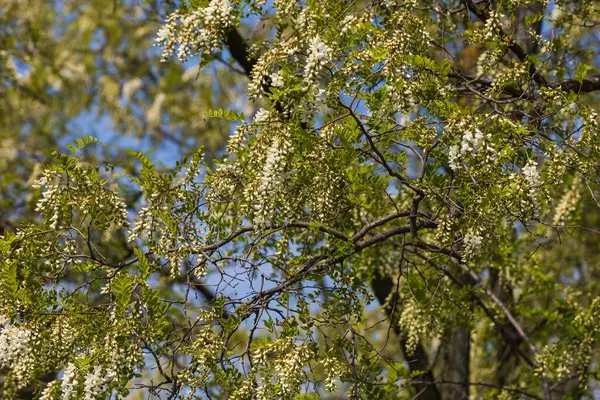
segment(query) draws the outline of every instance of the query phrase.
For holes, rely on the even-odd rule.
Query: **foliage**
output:
[[[171,398],[288,399],[339,397],[358,399],[591,398],[598,388],[599,301],[597,239],[600,221],[598,197],[599,122],[596,111],[600,81],[592,75],[598,61],[589,43],[596,36],[598,1],[560,1],[551,5],[538,1],[377,1],[373,2],[216,0],[190,2],[169,13],[155,39],[167,64],[171,55],[210,68],[226,49],[249,79],[246,92],[236,97],[265,105],[247,120],[242,111],[203,107],[189,123],[206,116],[236,123],[220,161],[205,157],[203,147],[166,169],[138,150],[125,151],[134,167],[100,165],[75,151],[97,142],[85,135],[66,153],[56,152],[32,185],[41,192],[36,209],[42,220],[30,220],[0,238],[0,364],[4,396],[9,398],[32,386],[42,399],[97,398],[146,394]],[[249,48],[239,31],[258,20],[264,30]],[[132,186],[141,193],[137,203],[123,198]],[[165,81],[164,91],[178,86]]]

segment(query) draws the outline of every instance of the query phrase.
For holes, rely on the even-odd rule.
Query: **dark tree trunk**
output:
[[[411,371],[423,371],[424,373],[418,376],[412,384],[415,391],[415,398],[421,400],[442,400],[440,393],[435,383],[426,351],[419,342],[414,352],[409,357],[407,354],[407,341],[402,335],[398,321],[399,309],[393,310],[393,306],[387,305],[385,310],[394,331],[399,338],[402,349]],[[396,284],[389,276],[383,276],[379,274],[372,282],[372,289],[379,302],[383,305],[388,297],[392,294],[391,304],[400,303],[396,293]]]
[[[441,349],[439,370],[443,381],[444,382],[440,389],[443,400],[469,400],[470,354],[471,328],[465,325],[457,325],[444,335]]]
[[[542,27],[542,20],[531,25],[525,25],[525,17],[542,12],[545,6],[540,2],[536,2],[527,6],[519,6],[515,12],[515,16],[517,21],[517,29],[514,40],[529,54],[535,54],[538,50],[538,44],[534,41],[529,32],[531,28],[536,34],[540,34]]]
[[[502,326],[503,335],[499,335],[498,339],[496,358],[497,364],[495,378],[496,385],[504,386],[510,383],[510,374],[515,371],[521,360],[515,352],[515,346],[518,346],[520,341],[518,335],[511,323],[505,322]],[[499,279],[499,272],[496,270],[490,270],[490,285],[496,296],[505,304],[510,307],[512,303],[512,288],[503,286]]]

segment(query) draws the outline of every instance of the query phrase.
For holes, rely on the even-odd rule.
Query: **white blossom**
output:
[[[459,160],[460,154],[460,147],[457,145],[454,145],[450,146],[448,155],[449,159],[449,164],[452,169],[452,170],[457,171],[460,167],[460,163],[459,165],[460,159]]]
[[[57,380],[53,380],[55,381],[50,382],[42,392],[40,396],[40,400],[51,400],[55,399],[55,395],[60,389],[60,384],[61,382]]]
[[[271,85],[274,87],[279,88],[283,87],[284,83],[284,81],[282,75],[278,73],[274,73],[270,75],[271,81]]]
[[[248,193],[248,197],[253,197],[254,209],[254,214],[253,223],[259,228],[264,227],[271,219],[274,211],[277,192],[279,191],[285,180],[286,160],[287,155],[292,151],[292,146],[288,136],[290,132],[284,131],[281,136],[274,138],[267,152],[267,156],[262,169],[257,178],[258,184],[254,193]]]
[[[500,27],[500,13],[496,8],[490,12],[489,18],[486,21],[484,31],[484,40],[491,40],[497,32]]]
[[[170,35],[170,31],[168,26],[166,25],[164,26],[162,26],[157,33],[156,42],[160,43],[165,41],[169,39]]]
[[[470,157],[472,158],[476,157],[479,153],[484,153],[488,162],[493,162],[496,157],[496,152],[491,143],[489,134],[484,134],[480,129],[476,128],[475,130],[467,130],[462,136],[460,144],[450,146],[448,154],[449,162],[450,167],[455,171],[459,170],[463,160]],[[460,123],[458,127],[461,130],[467,123]]]
[[[0,315],[0,367],[5,368],[13,368],[18,361],[31,352],[30,343],[32,334],[29,329],[13,325],[8,321],[6,317]]]
[[[61,386],[62,398],[64,400],[68,400],[75,397],[76,393],[76,388],[79,383],[76,379],[76,369],[74,363],[68,363],[67,367],[64,369],[63,374]]]
[[[475,232],[471,231],[464,236],[463,242],[464,246],[464,251],[465,259],[471,259],[478,253],[481,248],[483,241],[483,237],[479,234]]]
[[[555,214],[553,218],[552,224],[556,226],[566,223],[570,214],[576,209],[581,197],[580,189],[581,179],[580,177],[576,177],[571,187],[562,197],[559,203],[556,208]]]
[[[98,398],[102,391],[103,380],[102,367],[100,366],[95,366],[92,371],[85,376],[84,381],[84,393],[87,399],[93,399]]]
[[[341,33],[344,34],[350,31],[354,26],[357,21],[357,17],[353,14],[349,14],[351,15],[347,15],[341,23],[342,28],[341,29]]]
[[[531,192],[535,192],[536,188],[540,185],[540,177],[539,173],[537,169],[537,162],[533,160],[529,160],[527,164],[522,168],[522,172],[530,188]]]
[[[310,57],[314,59],[319,62],[326,61],[329,57],[331,50],[320,38],[321,37],[317,36],[311,40],[310,46],[309,51],[310,49]]]
[[[167,59],[173,52],[177,52],[177,57],[182,61],[186,61],[190,56],[204,52],[216,52],[222,48],[222,41],[227,31],[235,25],[236,20],[231,2],[227,0],[212,0],[208,6],[184,15],[179,10],[173,13],[168,17],[164,26],[159,29],[154,43],[163,48],[163,61]]]
[[[321,70],[330,60],[332,50],[318,35],[310,40],[309,47],[308,57],[307,57],[305,73],[305,82],[313,85],[318,74]]]
[[[255,124],[262,124],[268,122],[270,114],[268,111],[263,108],[260,108],[256,113],[253,120]]]

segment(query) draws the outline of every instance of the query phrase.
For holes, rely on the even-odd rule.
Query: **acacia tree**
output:
[[[228,52],[248,77],[247,98],[266,104],[250,121],[238,110],[198,110],[212,117],[230,120],[235,128],[227,143],[226,156],[214,165],[204,159],[202,148],[167,171],[139,152],[129,151],[140,167],[127,183],[119,167],[100,168],[81,155],[79,150],[101,144],[87,134],[59,153],[33,186],[42,192],[36,208],[42,219],[1,237],[0,363],[3,373],[3,397],[16,397],[20,388],[34,386],[42,399],[106,398],[131,393],[178,398],[412,398],[433,399],[490,398],[591,398],[597,387],[598,296],[596,247],[598,228],[598,119],[594,107],[600,80],[592,77],[597,61],[593,47],[600,3],[593,1],[560,1],[551,5],[534,1],[363,1],[192,1],[169,14],[156,39],[166,61],[171,55],[205,65]],[[239,26],[259,20],[263,39],[243,38]],[[142,192],[141,206],[131,209],[121,197],[133,187]],[[110,237],[126,233],[129,255],[115,250]]]

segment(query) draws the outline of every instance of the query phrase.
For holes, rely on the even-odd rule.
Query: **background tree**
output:
[[[70,0],[64,1],[33,1],[5,1],[0,5],[2,57],[0,74],[2,81],[0,101],[2,203],[7,211],[0,218],[0,227],[14,227],[11,220],[21,218],[23,212],[28,212],[31,201],[21,197],[40,172],[50,153],[83,134],[98,136],[108,145],[99,156],[114,163],[125,162],[116,151],[121,147],[130,147],[155,153],[158,143],[163,150],[158,156],[173,163],[182,154],[189,153],[200,139],[209,154],[215,154],[223,145],[228,133],[220,121],[207,120],[200,110],[242,104],[235,94],[244,84],[241,73],[219,63],[199,72],[197,64],[184,66],[177,62],[160,63],[160,52],[154,45],[154,39],[165,13],[174,6],[171,2],[157,1]]]
[[[144,120],[160,135],[182,140],[187,129],[210,132],[210,125],[193,128],[199,114],[233,123],[224,158],[210,159],[218,145],[190,153],[169,170],[138,151],[116,152],[114,144],[101,147],[97,138],[83,135],[36,173],[33,185],[43,192],[35,208],[44,221],[31,220],[1,237],[0,366],[4,370],[3,396],[17,398],[25,387],[44,398],[105,398],[116,394],[176,398],[305,398],[318,397],[455,399],[466,398],[592,398],[597,390],[598,293],[596,244],[598,229],[598,119],[594,108],[600,81],[594,77],[597,2],[461,1],[302,2],[279,0],[273,2],[213,0],[164,5],[170,12],[155,36],[165,62],[178,70],[170,55],[228,75],[230,82],[221,89],[205,86],[206,97],[232,103],[227,111],[200,103],[162,113],[170,91],[179,103],[178,82],[167,79],[151,100],[129,107],[117,106],[114,89],[103,110],[125,134]],[[9,78],[4,88],[17,101],[44,90],[27,87],[27,77]],[[12,5],[5,14],[15,30],[28,26],[26,11]],[[103,91],[127,72],[109,66],[97,78]],[[100,170],[98,161],[80,153],[99,146],[115,161]],[[6,201],[29,196],[22,176],[18,191],[6,184]],[[66,11],[64,21],[53,15],[51,22],[63,28],[84,15]],[[148,49],[138,68],[147,72],[159,67]],[[248,77],[247,91],[233,99],[240,71]],[[14,130],[28,138],[32,124],[15,118]],[[246,100],[265,103],[250,121],[241,112],[251,109]],[[91,95],[93,110],[103,104],[103,95]],[[83,103],[68,89],[65,104]],[[91,54],[103,54],[94,47],[99,35],[90,35]],[[50,120],[65,109],[45,109]],[[10,77],[28,68],[5,68]],[[57,4],[49,6],[47,15],[64,10]],[[133,5],[117,2],[113,12]],[[175,123],[179,130],[156,128]],[[45,96],[62,98],[51,89]],[[133,167],[123,153],[138,161]],[[136,35],[123,31],[125,41]]]

